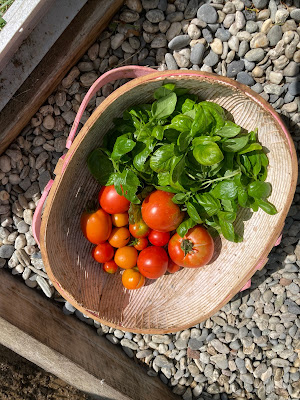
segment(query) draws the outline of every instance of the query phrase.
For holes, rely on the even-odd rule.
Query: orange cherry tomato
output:
[[[100,207],[97,211],[93,212],[88,212],[86,211],[82,214],[80,222],[81,228],[82,231],[87,240],[94,244],[104,243],[110,235],[112,228],[111,216],[102,209]]]
[[[128,246],[123,246],[125,247],[118,248],[115,253],[114,260],[119,267],[124,269],[128,269],[132,268],[136,265],[138,253],[136,249],[134,247]]]
[[[145,282],[145,277],[139,272],[133,269],[127,269],[123,272],[122,277],[122,282],[124,287],[131,290],[137,289],[143,286]]]
[[[125,227],[114,227],[108,240],[108,241],[113,247],[118,248],[124,247],[129,242],[130,238],[130,234],[129,230]]]
[[[170,259],[169,258],[167,270],[170,273],[174,273],[180,270],[181,268],[180,266],[175,263]]]
[[[132,236],[136,238],[143,238],[148,236],[151,230],[142,219],[140,221],[134,224],[129,224],[129,230]]]
[[[95,260],[96,261],[100,263],[104,263],[112,259],[114,255],[114,250],[112,246],[107,242],[99,244],[92,250],[92,255]]]
[[[110,260],[110,261],[104,263],[102,268],[103,268],[104,271],[108,273],[113,274],[118,270],[118,267],[114,260]]]
[[[129,220],[129,216],[127,212],[126,213],[122,213],[112,214],[111,216],[112,220],[112,224],[117,227],[122,227],[128,225]]]
[[[136,238],[133,242],[133,246],[139,251],[143,250],[144,249],[148,246],[149,243],[147,238]]]

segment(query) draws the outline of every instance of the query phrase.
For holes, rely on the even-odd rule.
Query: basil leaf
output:
[[[150,159],[150,166],[153,171],[158,172],[166,172],[170,171],[172,160],[174,156],[174,144],[167,144],[162,146],[157,150],[153,154]]]
[[[176,193],[174,197],[173,195],[172,201],[176,204],[184,204],[188,197],[189,196],[185,193],[178,193],[177,195]]]
[[[182,106],[182,113],[185,113],[190,111],[193,110],[195,103],[195,101],[189,98],[186,98]]]
[[[136,142],[136,145],[133,152],[134,157],[133,160],[133,164],[136,169],[141,172],[142,172],[146,171],[147,167],[146,162],[151,153],[152,153],[156,143],[155,139],[151,138],[147,138],[144,142]]]
[[[170,129],[166,128],[164,131],[164,138],[167,139],[168,142],[172,143],[176,143],[177,140],[180,133],[176,130],[174,129]]]
[[[221,230],[222,233],[225,238],[226,239],[233,242],[237,242],[233,224],[229,222],[228,222],[222,218],[219,218],[219,223]]]
[[[161,126],[158,125],[154,127],[152,131],[151,136],[152,136],[159,140],[162,140],[164,135],[164,128],[165,127]]]
[[[102,149],[98,148],[93,150],[88,157],[87,162],[88,168],[91,173],[94,177],[100,184],[101,186],[105,186],[109,182],[110,178],[114,173],[114,167],[111,161]]]
[[[265,200],[261,199],[256,199],[256,201],[259,207],[265,212],[270,215],[275,215],[277,212],[277,210],[275,206],[271,203]]]
[[[118,137],[115,143],[111,156],[112,159],[116,161],[120,159],[121,157],[127,153],[128,153],[135,147],[136,143],[136,142],[130,139],[129,139],[127,135],[123,135]]]
[[[190,218],[184,220],[178,227],[176,231],[180,237],[184,237],[190,229],[194,227],[194,226],[198,224]]]
[[[165,96],[160,98],[155,102],[154,102],[152,106],[152,110],[153,118],[158,119],[162,119],[166,118],[172,114],[174,112],[177,100],[177,95],[173,92],[171,92]]]
[[[218,163],[222,161],[224,157],[224,156],[218,145],[214,142],[205,142],[202,144],[200,144],[194,147],[193,152],[193,154],[196,160],[201,164],[206,166],[210,166]]]
[[[205,193],[201,194],[196,194],[196,199],[200,205],[204,208],[205,212],[210,216],[216,214],[220,211],[221,207],[220,202],[219,200],[209,193]]]
[[[262,165],[261,164],[261,158],[259,154],[256,154],[256,160],[255,164],[253,168],[253,174],[256,178],[259,173],[260,173]]]
[[[203,222],[201,218],[198,213],[197,209],[196,208],[192,203],[193,202],[188,201],[186,204],[187,210],[188,215],[192,218],[192,220],[198,223],[199,224]]]
[[[190,131],[193,121],[191,117],[181,114],[180,115],[176,115],[172,120],[170,126],[169,124],[168,129],[175,129],[181,132]]]
[[[227,222],[232,223],[235,221],[236,217],[236,213],[234,212],[228,212],[220,211],[218,214],[219,219],[221,219]]]
[[[170,176],[169,172],[162,172],[157,174],[158,184],[161,186],[168,186],[169,184],[169,176]]]
[[[247,145],[249,138],[249,136],[247,135],[245,136],[238,137],[227,139],[227,140],[223,142],[222,147],[223,151],[230,152],[237,152],[242,149]]]
[[[211,194],[217,198],[227,200],[234,200],[237,196],[237,187],[234,181],[224,181],[220,182],[212,189]]]
[[[263,199],[269,197],[271,193],[271,187],[270,183],[263,182],[259,181],[257,181],[250,183],[248,186],[248,195],[257,199]]]
[[[189,145],[193,138],[190,132],[181,132],[177,140],[177,144],[179,148],[180,151],[183,152],[187,149]]]
[[[157,100],[166,96],[173,92],[175,85],[171,84],[168,86],[166,85],[162,86],[155,90],[154,94],[154,98]]]
[[[247,190],[244,189],[240,187],[238,187],[238,202],[241,207],[247,207],[248,195]]]
[[[224,126],[219,129],[216,133],[218,135],[222,137],[231,138],[236,136],[240,133],[241,129],[241,127],[230,121],[225,121],[225,122]]]
[[[243,154],[251,152],[257,150],[261,150],[262,148],[262,146],[258,143],[251,143],[247,145],[244,148],[237,153],[242,154]]]
[[[179,183],[181,175],[183,174],[185,165],[185,157],[180,156],[178,157],[174,156],[172,162],[172,164],[170,174],[170,185],[178,189],[184,190],[184,188]]]
[[[115,179],[115,188],[118,194],[122,195],[126,198],[131,202],[135,204],[139,204],[140,202],[139,198],[136,195],[137,190],[140,185],[140,182],[138,178],[134,173],[133,171],[127,169],[123,169],[122,173],[116,174],[117,175]]]

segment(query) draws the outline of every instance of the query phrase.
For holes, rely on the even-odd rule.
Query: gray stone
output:
[[[190,43],[191,39],[189,35],[180,35],[175,37],[169,42],[168,47],[172,50],[179,50],[185,47]]]
[[[207,65],[208,66],[212,67],[217,64],[217,63],[219,59],[218,55],[212,51],[210,51],[208,55],[204,58],[203,63]]]
[[[247,21],[246,26],[246,31],[250,33],[253,33],[257,31],[258,30],[258,26],[256,22],[251,20],[249,21]]]
[[[230,32],[228,30],[221,26],[222,27],[218,28],[215,34],[215,37],[218,38],[223,42],[225,42],[229,40],[231,36]]]
[[[14,246],[10,245],[2,245],[0,248],[0,258],[9,259],[12,255],[13,254],[15,249]]]
[[[248,52],[245,54],[245,58],[249,61],[256,62],[262,61],[265,55],[265,53],[263,49],[261,48],[256,48],[258,49],[253,49]]]
[[[292,96],[298,96],[300,93],[300,82],[298,81],[299,82],[295,81],[297,82],[293,82],[289,84],[288,91]]]
[[[167,43],[167,40],[165,35],[163,34],[159,34],[155,36],[151,43],[151,48],[153,48],[157,49],[166,47]]]
[[[175,22],[179,22],[183,20],[183,13],[179,11],[177,12],[173,12],[167,15],[166,19],[172,23]]]
[[[220,353],[224,354],[228,354],[230,351],[230,349],[224,344],[217,339],[213,339],[211,342],[211,345]]]
[[[173,363],[168,360],[164,355],[159,355],[155,357],[154,362],[158,367],[163,368],[163,367],[167,368],[171,368],[173,365]]]
[[[281,26],[277,25],[274,25],[270,30],[267,35],[267,37],[269,41],[269,45],[272,46],[276,46],[277,43],[281,40],[282,36],[282,31]]]
[[[245,64],[245,69],[250,72],[254,69],[256,64],[254,63],[256,62],[252,62],[245,59],[243,59],[243,60]]]
[[[190,340],[189,338],[188,346],[193,350],[199,350],[203,345],[203,341],[201,341],[197,338],[191,338]]]
[[[123,338],[120,343],[123,347],[127,347],[131,349],[132,350],[138,350],[138,344],[131,340],[126,338]]]
[[[296,21],[296,22],[300,22],[300,9],[298,8],[294,9],[290,12],[290,17]]]
[[[240,43],[239,48],[238,55],[241,59],[249,50],[249,43],[246,41],[244,40]]]
[[[218,15],[215,8],[208,4],[203,4],[198,10],[197,14],[197,18],[207,23],[212,24],[216,23],[218,18]]]
[[[179,22],[173,22],[170,26],[166,33],[166,37],[168,41],[170,41],[174,38],[180,34],[182,27],[181,23]]]
[[[271,360],[271,364],[276,367],[280,367],[281,368],[286,367],[290,365],[290,362],[287,360],[286,360],[279,358],[274,358]]]
[[[208,42],[206,43],[211,43],[213,40],[213,36],[210,30],[205,28],[205,30],[204,28],[202,32],[203,38]]]
[[[268,94],[275,94],[279,96],[284,92],[284,88],[281,86],[274,84],[268,84],[264,86],[264,91]]]
[[[167,53],[165,56],[165,60],[168,70],[177,70],[178,68],[178,66],[172,54],[171,53]],[[192,50],[193,52],[193,49]]]
[[[264,9],[268,3],[268,0],[253,0],[253,6],[254,4],[255,8],[260,9]]]
[[[247,72],[243,71],[237,74],[237,81],[244,84],[248,86],[251,86],[255,84],[255,82],[253,78]]]
[[[255,308],[251,306],[252,307],[248,307],[245,312],[244,315],[245,318],[252,318],[253,314],[254,314]]]
[[[197,43],[196,45],[192,47],[191,52],[190,60],[192,64],[197,65],[201,64],[202,62],[205,50],[205,48],[203,44],[201,43]]]
[[[227,76],[231,78],[236,76],[239,72],[243,71],[245,65],[243,60],[240,60],[236,61],[232,61],[229,65],[228,63],[227,70]]]
[[[198,8],[198,0],[190,0],[185,8],[184,13],[184,18],[187,20],[194,18],[196,16]]]
[[[156,24],[165,19],[164,13],[160,10],[156,9],[152,10],[151,10],[146,13],[146,18],[152,23]]]
[[[228,361],[226,355],[227,354],[219,354],[217,355],[211,356],[210,360],[214,362],[218,368],[223,369],[227,369],[228,367]]]

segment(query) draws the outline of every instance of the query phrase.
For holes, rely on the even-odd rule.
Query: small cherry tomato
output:
[[[128,225],[129,217],[127,211],[126,213],[122,213],[112,214],[111,216],[112,220],[112,224],[117,227],[122,227]]]
[[[144,249],[148,246],[148,239],[146,238],[136,238],[133,242],[133,246],[139,251],[143,250]]]
[[[90,212],[86,211],[82,214],[80,222],[81,228],[82,231],[87,240],[94,244],[104,243],[108,238],[111,232],[112,226],[111,218],[109,214],[104,211],[104,210],[100,208],[94,212]]]
[[[152,244],[155,246],[164,246],[169,242],[170,238],[170,233],[168,232],[162,232],[154,230],[152,230],[149,235],[148,238],[151,244]]]
[[[130,234],[129,230],[125,227],[116,227],[115,229],[114,227],[110,235],[108,241],[113,247],[118,248],[126,246],[130,239]]]
[[[99,202],[101,206],[107,213],[111,214],[115,214],[124,213],[129,209],[130,203],[124,196],[119,195],[115,189],[114,185],[109,185],[111,186],[103,186],[100,191],[98,196]]]
[[[125,288],[133,290],[133,289],[137,289],[143,286],[145,282],[145,277],[139,272],[133,269],[127,269],[123,272],[122,277],[122,281],[123,285]]]
[[[102,268],[103,268],[104,271],[108,273],[113,274],[118,270],[118,267],[114,260],[110,260],[110,261],[104,263]]]
[[[137,251],[134,247],[129,246],[125,246],[125,247],[118,248],[115,253],[114,260],[119,267],[124,269],[128,269],[132,268],[136,265],[137,261],[138,252]]]
[[[142,275],[150,279],[156,279],[165,274],[167,270],[168,262],[168,256],[166,251],[162,247],[154,246],[150,246],[140,252],[137,260],[137,264],[138,268]]]
[[[151,230],[150,229],[143,220],[140,220],[140,221],[134,224],[129,224],[129,230],[132,236],[136,238],[143,238],[148,236]]]
[[[100,263],[104,263],[112,259],[114,255],[114,250],[112,246],[107,242],[99,244],[92,250],[92,255],[95,260]]]
[[[180,266],[175,263],[169,258],[169,260],[167,270],[170,273],[174,273],[180,270],[181,268]]]

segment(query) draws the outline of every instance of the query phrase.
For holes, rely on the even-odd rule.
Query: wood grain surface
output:
[[[89,0],[54,45],[1,112],[0,117],[0,125],[2,128],[0,134],[0,154],[6,149],[11,142],[15,139],[31,118],[47,98],[53,91],[67,72],[80,58],[93,43],[99,35],[105,28],[111,19],[123,2],[123,0]]]
[[[75,316],[65,316],[57,303],[52,302],[36,291],[29,288],[6,270],[0,269],[0,343],[82,391],[87,393],[100,400],[143,400],[173,400],[180,399],[157,377],[149,377],[143,367],[126,356],[119,346],[114,345],[104,338],[97,335],[95,328],[91,327],[80,321]]]
[[[294,194],[297,180],[297,160],[291,138],[272,107],[247,87],[230,79],[206,73],[192,72],[154,73],[141,78],[134,79],[115,91],[99,106],[86,123],[72,145],[66,157],[70,161],[62,175],[58,175],[48,197],[43,217],[41,231],[41,250],[46,269],[56,288],[77,308],[96,319],[111,326],[135,332],[152,333],[174,332],[196,324],[212,315],[232,298],[245,284],[254,273],[258,264],[264,264],[281,231]],[[219,236],[215,243],[216,252],[214,259],[210,264],[198,269],[189,269],[185,268],[174,274],[165,275],[157,280],[150,280],[141,290],[129,291],[122,287],[121,275],[112,276],[104,272],[91,256],[92,245],[84,239],[79,228],[80,216],[88,201],[95,198],[100,188],[87,169],[86,160],[89,153],[102,143],[103,136],[112,126],[113,118],[121,116],[123,111],[132,105],[153,101],[153,91],[164,82],[174,82],[178,87],[187,88],[202,99],[211,100],[223,106],[233,117],[236,123],[249,131],[258,128],[259,141],[269,150],[268,182],[272,184],[272,194],[269,199],[277,207],[278,213],[272,217],[261,210],[250,216],[246,209],[239,214],[237,226],[238,231],[244,229],[244,241],[240,243],[232,243]]]

